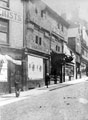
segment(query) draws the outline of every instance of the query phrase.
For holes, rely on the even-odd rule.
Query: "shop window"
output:
[[[0,20],[0,43],[4,43],[7,44],[8,42],[8,21],[1,19]]]
[[[9,0],[0,0],[0,6],[3,7],[9,7]]]

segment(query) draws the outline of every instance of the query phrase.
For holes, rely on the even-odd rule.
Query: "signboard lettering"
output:
[[[16,13],[12,11],[7,10],[0,8],[0,18],[3,18],[16,21],[21,22],[22,22],[22,16],[21,15]]]

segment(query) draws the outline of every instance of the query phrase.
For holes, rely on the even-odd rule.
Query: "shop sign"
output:
[[[15,21],[20,22],[22,22],[22,16],[19,14],[15,12],[8,10],[0,8],[0,18],[2,18]]]
[[[0,82],[7,82],[7,62],[6,58],[2,55],[0,53]]]
[[[28,55],[28,76],[29,80],[36,80],[43,79],[43,59],[41,58],[36,57]]]

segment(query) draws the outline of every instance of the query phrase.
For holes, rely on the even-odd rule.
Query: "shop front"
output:
[[[66,55],[63,53],[57,53],[52,51],[51,56],[51,75],[59,77],[59,82],[61,83],[65,81],[65,74],[64,76],[65,70],[64,72],[65,68],[65,59]]]
[[[74,77],[74,65],[71,61],[73,60],[72,56],[67,56],[66,54],[62,53],[58,53],[52,52],[51,57],[51,67],[52,65],[51,70],[51,74],[55,76],[56,75],[57,77],[58,75],[60,79],[59,80],[60,83],[70,80],[72,80],[70,79]]]
[[[74,79],[74,64],[72,63],[67,63],[65,66],[65,81],[70,81],[70,80]]]
[[[30,50],[32,51],[30,52],[26,52],[24,58],[23,62],[24,60],[23,66],[24,70],[23,75],[24,73],[24,85],[25,89],[32,89],[38,87],[44,86],[46,84],[45,81],[45,76],[48,71],[48,73],[50,72],[49,65],[49,59],[50,61],[49,57],[50,59],[49,55],[46,55],[46,54],[35,51]],[[29,49],[28,51],[30,51]]]
[[[20,68],[21,68],[21,61],[20,60],[16,60],[14,59],[10,56],[6,54],[7,55],[4,55],[0,54],[0,93],[9,93],[13,92],[12,88],[14,88],[14,82],[15,78],[14,80],[16,73],[16,71],[20,70],[18,71],[20,71],[20,75],[23,75],[21,73],[21,69],[17,69]],[[13,80],[12,78],[13,76]]]

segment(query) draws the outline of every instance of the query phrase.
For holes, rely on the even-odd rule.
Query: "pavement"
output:
[[[88,79],[88,77],[84,77],[80,79],[71,80],[73,81],[68,81],[63,83],[53,84],[48,86],[48,89],[46,86],[38,88],[37,88],[30,90],[26,91],[22,91],[20,94],[20,97],[16,98],[15,95],[15,93],[1,95],[0,98],[0,107],[3,106],[13,103],[19,101],[26,99],[28,97],[35,96],[46,93],[46,92],[61,88],[71,85],[78,84],[82,82],[86,82]]]

